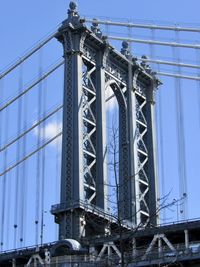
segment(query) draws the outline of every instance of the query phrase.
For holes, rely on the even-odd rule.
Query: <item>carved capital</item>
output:
[[[84,45],[87,34],[87,32],[85,31],[76,32],[72,31],[69,29],[66,30],[58,33],[56,37],[62,44],[64,49],[64,56],[67,56],[72,55],[77,53],[82,54],[84,53]]]

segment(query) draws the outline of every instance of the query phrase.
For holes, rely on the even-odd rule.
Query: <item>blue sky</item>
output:
[[[0,6],[0,34],[1,38],[0,47],[0,70],[21,55],[35,43],[48,33],[56,29],[58,24],[66,18],[69,1],[35,0],[27,1],[23,0],[15,1],[8,0],[2,2]],[[181,1],[142,0],[138,1],[128,0],[120,1],[116,0],[102,1],[78,0],[80,14],[90,17],[128,21],[135,21],[139,23],[151,22],[157,24],[177,24],[200,27],[199,22],[199,0]],[[188,179],[189,209],[189,218],[199,217],[198,206],[198,189],[199,183],[198,179],[200,171],[198,161],[199,142],[196,142],[199,133],[198,96],[197,91],[200,87],[194,82],[183,81],[181,84],[183,89],[183,94],[186,143],[186,155]],[[164,172],[166,188],[166,192],[171,191],[170,199],[179,198],[178,187],[176,136],[175,90],[173,78],[161,78],[164,84],[160,90],[162,105],[164,141]],[[31,62],[24,64],[22,71],[24,76],[22,83],[25,84],[38,74],[40,65],[44,69],[62,55],[62,47],[55,41],[47,46],[47,50],[42,50],[41,54],[34,56]],[[59,175],[58,167],[59,163],[56,159],[60,143],[58,142],[45,150],[48,166],[45,170],[46,174],[46,187],[53,196],[53,201],[58,201],[59,184],[56,179]],[[41,84],[44,88],[48,88],[48,99],[45,105],[46,111],[60,103],[62,98],[62,68],[45,83]],[[13,105],[8,114],[2,116],[1,142],[5,142],[15,136],[18,130],[17,121],[13,116],[17,111],[17,105]],[[4,95],[0,94],[0,103],[5,102],[8,97],[15,95],[20,86],[20,72],[18,69],[15,74],[0,84]],[[56,236],[56,228],[51,232],[53,219],[49,213],[50,205],[55,203],[50,202],[47,192],[45,200],[45,218],[44,237],[45,241],[54,240]],[[38,100],[37,89],[28,96],[29,113],[22,116],[27,125],[32,125],[37,119],[39,111],[35,104]],[[56,115],[41,128],[47,127],[49,133],[57,133],[60,128],[61,113]],[[173,59],[173,51],[169,48],[154,48],[154,56]],[[149,46],[141,45],[133,45],[133,52],[137,55],[145,53],[151,54],[152,52]],[[31,245],[31,239],[34,239],[33,235],[29,236],[27,231],[28,227],[34,228],[34,211],[29,214],[31,219],[26,224],[26,243]],[[194,63],[196,59],[195,53],[181,49],[181,58]],[[29,144],[27,152],[37,145],[37,132],[33,133],[26,138]],[[184,34],[179,37],[185,42],[198,42],[199,35]],[[31,160],[32,168],[28,168],[29,179],[36,175],[35,170],[37,163],[37,158]],[[174,40],[175,36],[171,32],[157,33],[158,38],[170,40]],[[132,36],[143,36],[152,37],[150,32],[143,30],[132,30]],[[6,164],[15,161],[16,147],[8,152]],[[4,242],[7,242],[6,248],[13,248],[13,233],[12,237],[4,236]],[[32,189],[29,183],[28,190],[28,199],[34,204],[34,197],[31,197],[31,192],[35,190],[35,184]],[[168,216],[172,221],[177,219],[176,208],[169,212]],[[15,178],[15,174],[11,173],[8,179],[7,191]],[[113,28],[105,28],[106,33],[113,33]],[[117,34],[125,35],[129,32],[119,30]],[[12,213],[5,218],[12,220],[14,216]],[[6,230],[12,229],[14,223],[10,223]],[[2,154],[1,163],[6,155]],[[52,232],[47,239],[47,233]],[[120,44],[115,43],[119,49]],[[172,67],[166,70],[172,71]],[[15,201],[13,196],[11,203]],[[21,233],[17,233],[18,239]],[[53,100],[56,94],[56,101]],[[6,122],[9,116],[9,123]]]

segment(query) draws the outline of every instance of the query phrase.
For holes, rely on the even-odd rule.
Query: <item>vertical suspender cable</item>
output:
[[[41,151],[38,151],[37,156],[37,161],[36,184],[36,197],[35,216],[35,244],[38,245],[39,230],[39,226],[40,208],[40,200],[41,189],[40,185],[41,169]],[[37,100],[38,106],[38,121],[41,116],[42,97],[42,82],[40,82],[38,88],[38,102]],[[40,48],[39,53],[39,77],[41,77],[42,73],[42,51]],[[41,125],[38,126],[38,131],[37,148],[39,148],[41,144]]]
[[[197,97],[198,113],[198,117],[199,127],[200,129],[200,80],[196,82],[197,92]],[[196,64],[199,65],[200,65],[200,53],[199,49],[197,49],[195,50],[196,54]],[[197,72],[197,76],[200,77],[200,71],[198,68]]]
[[[1,198],[0,205],[1,203],[0,210],[0,218],[2,218],[3,206],[2,207],[3,201],[2,202],[3,186],[3,179],[1,179],[0,182],[0,200]],[[3,144],[2,140],[3,128],[4,130],[3,125],[3,112],[0,112],[0,127],[1,131],[0,138],[0,147],[2,147],[2,142]],[[0,80],[0,102],[2,102],[3,98],[3,83],[4,81],[2,80],[4,79]],[[2,243],[3,229],[1,229],[0,232],[0,251],[2,251],[2,245],[3,245]],[[0,163],[3,165],[1,153],[0,156]]]
[[[2,181],[2,186],[1,203],[1,221],[0,240],[0,251],[4,250],[3,249],[4,243],[4,233],[5,215],[5,193],[6,179],[6,175],[4,175]],[[3,120],[3,114],[1,111],[0,117],[0,121],[1,131],[2,131],[0,135],[0,144],[2,143],[3,129],[5,132],[5,124]],[[5,166],[6,161],[6,157],[7,151],[5,151],[3,157],[1,157],[1,161],[2,161],[3,168],[7,168]],[[3,80],[2,83],[2,88],[0,88],[1,90],[1,101],[3,98]]]
[[[6,174],[3,176],[2,195],[2,209],[1,226],[1,245],[2,251],[5,246],[4,241],[5,234],[6,220],[6,198],[7,184],[7,180],[8,174]],[[5,114],[6,112],[5,117],[4,129],[5,133],[5,138],[7,141],[7,129],[9,118],[8,110],[7,111],[6,109]],[[4,171],[7,167],[7,150],[4,151],[4,156],[3,161]]]
[[[20,193],[20,174],[21,166],[17,166],[16,169],[16,174],[15,191],[15,195],[14,214],[14,248],[16,248],[17,244],[17,238],[18,226],[19,214],[19,210],[18,210],[20,202],[19,199],[21,198]],[[22,107],[22,100],[20,97],[17,103],[18,104],[17,117],[17,133],[19,134],[21,130],[21,125]],[[19,88],[18,90],[20,94],[22,90],[23,89],[22,84],[22,79],[23,67],[24,66],[20,65],[19,72]],[[20,157],[21,141],[20,139],[17,143],[16,156],[16,160],[19,161]]]
[[[198,113],[199,119],[198,117],[199,123],[199,128],[200,126],[200,81],[197,81],[197,89],[198,105]],[[195,50],[196,54],[196,64],[199,65],[200,65],[200,53],[199,49],[197,49]],[[197,76],[199,76],[200,78],[200,70],[197,70]]]
[[[159,116],[157,116],[157,121],[159,125],[160,146],[160,164],[161,182],[161,186],[162,194],[163,204],[165,207],[166,199],[167,195],[165,185],[165,180],[164,163],[164,144],[163,129],[164,125],[163,124],[163,107],[162,92],[160,91],[158,95],[159,109]],[[163,222],[166,222],[166,209],[164,206],[163,211]],[[160,68],[159,63],[158,65],[158,71]],[[162,203],[161,204],[162,206]]]
[[[177,129],[178,149],[178,162],[179,184],[179,198],[184,200],[181,204],[184,206],[180,207],[178,212],[179,212],[181,216],[181,219],[186,219],[187,217],[187,184],[186,163],[185,144],[184,123],[184,118],[183,113],[184,115],[183,102],[183,97],[181,87],[181,82],[179,78],[175,78],[176,102]],[[180,62],[180,56],[179,51],[177,47],[173,48],[174,57],[176,61],[176,62]],[[177,31],[175,32],[176,36],[176,42],[179,43],[179,32]],[[182,68],[178,67],[177,73],[181,75],[181,69]]]
[[[22,220],[23,200],[23,168],[24,162],[19,169],[19,194],[18,199],[19,197],[18,204],[18,237],[19,247],[23,246],[22,245],[22,241],[21,234],[23,226]],[[22,129],[23,115],[23,99],[22,97],[19,103],[20,104],[19,111],[20,111],[19,116],[18,134],[20,134]],[[21,64],[19,68],[20,68],[20,74],[19,81],[20,91],[23,87],[23,65]],[[19,142],[19,156],[18,160],[21,158],[22,154],[23,141],[21,139]]]
[[[105,29],[106,35],[109,36],[110,34],[110,25],[108,24],[106,24]],[[109,21],[111,19],[108,17],[105,19]]]
[[[160,157],[157,157],[158,162],[158,166],[160,166],[159,171],[160,175],[161,191],[161,196],[158,195],[158,198],[160,202],[159,205],[159,210],[162,210],[162,217],[164,217],[159,219],[162,219],[165,223],[166,217],[165,201],[166,195],[165,183],[164,164],[164,155],[163,136],[163,122],[162,117],[163,119],[162,112],[162,93],[163,92],[159,91],[158,96],[158,102],[156,105],[156,129],[157,133],[156,136],[158,137],[159,134],[159,153]],[[150,57],[152,58],[156,58],[155,46],[152,44],[150,44]],[[152,40],[155,40],[155,29],[152,28],[151,31],[151,36]],[[160,71],[160,66],[158,63],[157,66],[158,71]],[[156,67],[154,63],[153,65],[153,69]]]
[[[41,228],[40,235],[41,245],[43,244],[44,232],[44,215],[45,211],[44,208],[45,190],[45,148],[43,148],[42,152],[41,150],[42,157],[41,170],[42,168],[41,175]],[[47,89],[46,84],[46,80],[44,80],[44,87],[42,93],[42,113],[44,118],[46,116],[45,111],[46,113],[46,91]],[[46,123],[44,120],[44,122],[41,133],[41,139],[44,140],[45,140],[45,129]]]
[[[10,211],[8,208],[8,203],[10,203],[9,198],[10,198],[9,195],[8,181],[10,174],[8,173],[4,175],[3,182],[3,192],[2,196],[3,200],[3,215],[2,217],[3,223],[1,226],[4,232],[5,233],[6,233],[6,239],[8,240],[9,238],[9,231],[8,227],[5,226],[9,224],[9,222],[5,219],[9,219],[9,215],[8,217]],[[5,139],[7,143],[8,137],[9,117],[9,109],[6,110],[5,118],[5,122],[4,126],[5,132]],[[4,153],[4,171],[7,167],[7,163],[8,157],[7,148]],[[9,245],[6,242],[5,246]],[[6,231],[5,230],[7,227],[7,234]],[[8,193],[8,196],[5,194]],[[2,243],[4,243],[3,241]]]
[[[10,244],[10,234],[11,230],[10,232],[11,227],[10,220],[11,210],[12,206],[11,208],[11,202],[10,191],[12,187],[12,178],[10,173],[8,171],[7,176],[7,185],[6,200],[7,204],[6,205],[6,228],[7,226],[6,233],[6,238],[5,242],[8,249],[11,246],[9,246]],[[7,124],[9,120],[10,122],[10,119],[8,118]],[[7,116],[9,117],[9,115]]]
[[[20,213],[20,221],[19,219],[20,225],[20,233],[19,231],[20,239],[20,245],[22,248],[25,244],[25,222],[26,218],[25,214],[26,210],[26,206],[27,188],[27,176],[26,169],[28,162],[29,161],[23,161],[21,169],[22,167],[21,178],[20,176],[21,183],[20,187],[21,193]],[[21,123],[22,123],[22,129],[26,130],[27,118],[27,104],[28,94],[26,94],[26,95],[22,97],[22,101],[23,119]],[[22,152],[22,157],[25,157],[26,153],[26,145],[27,141],[26,138],[26,134],[23,138],[21,150]]]
[[[6,185],[7,188],[3,189],[6,193],[6,228],[7,228],[5,232],[6,234],[5,245],[6,243],[7,248],[9,248],[10,236],[10,232],[11,227],[10,223],[11,207],[11,199],[10,192],[12,184],[11,178],[11,174],[9,171],[6,176],[6,174],[5,173]],[[9,136],[10,119],[9,109],[8,107],[6,111],[6,115],[5,122],[6,126],[5,126],[2,128],[0,124],[0,129],[4,129],[3,128],[5,129],[5,136],[6,144]],[[6,160],[5,161],[4,171],[7,167],[6,164],[7,166]],[[4,156],[7,157],[7,155]],[[9,158],[8,159],[9,161]]]

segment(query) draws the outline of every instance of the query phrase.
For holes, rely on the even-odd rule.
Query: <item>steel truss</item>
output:
[[[83,111],[83,159],[84,186],[85,200],[90,204],[96,204],[96,183],[95,179],[96,171],[96,114],[95,116],[96,110],[96,91],[95,82],[96,66],[89,64],[87,60],[84,60],[83,65],[83,101],[82,105]]]
[[[150,213],[148,205],[149,182],[148,175],[148,151],[146,141],[145,139],[147,131],[147,123],[145,111],[147,102],[146,99],[145,95],[141,94],[138,90],[135,94],[136,100],[136,121],[137,133],[136,137],[137,149],[138,169],[136,170],[137,176],[136,174],[137,184],[137,193],[136,198],[138,199],[138,203],[137,212],[141,222],[145,225],[147,225],[150,217]],[[142,87],[137,87],[140,88]]]

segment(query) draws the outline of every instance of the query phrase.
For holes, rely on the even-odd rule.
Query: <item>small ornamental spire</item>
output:
[[[68,18],[64,21],[63,22],[63,27],[69,26],[75,28],[79,28],[83,26],[84,26],[83,23],[84,21],[80,19],[80,17],[77,10],[77,5],[75,1],[71,1],[69,4],[68,14]]]
[[[140,58],[142,58],[141,66],[147,71],[145,72],[151,73],[151,69],[150,65],[147,64],[147,59],[149,58],[145,55],[144,55]]]
[[[130,51],[129,43],[127,41],[123,41],[122,43],[122,47],[121,52],[124,56],[128,58],[131,54]]]
[[[68,16],[68,20],[80,19],[79,18],[78,12],[77,10],[77,6],[76,2],[72,1],[69,3]]]
[[[92,23],[91,30],[97,37],[101,38],[102,37],[102,33],[99,27],[99,24],[97,23],[97,19],[94,18]]]
[[[77,15],[77,6],[76,2],[72,1],[69,3],[68,15],[69,14],[71,14],[74,13],[72,14],[76,13]]]

